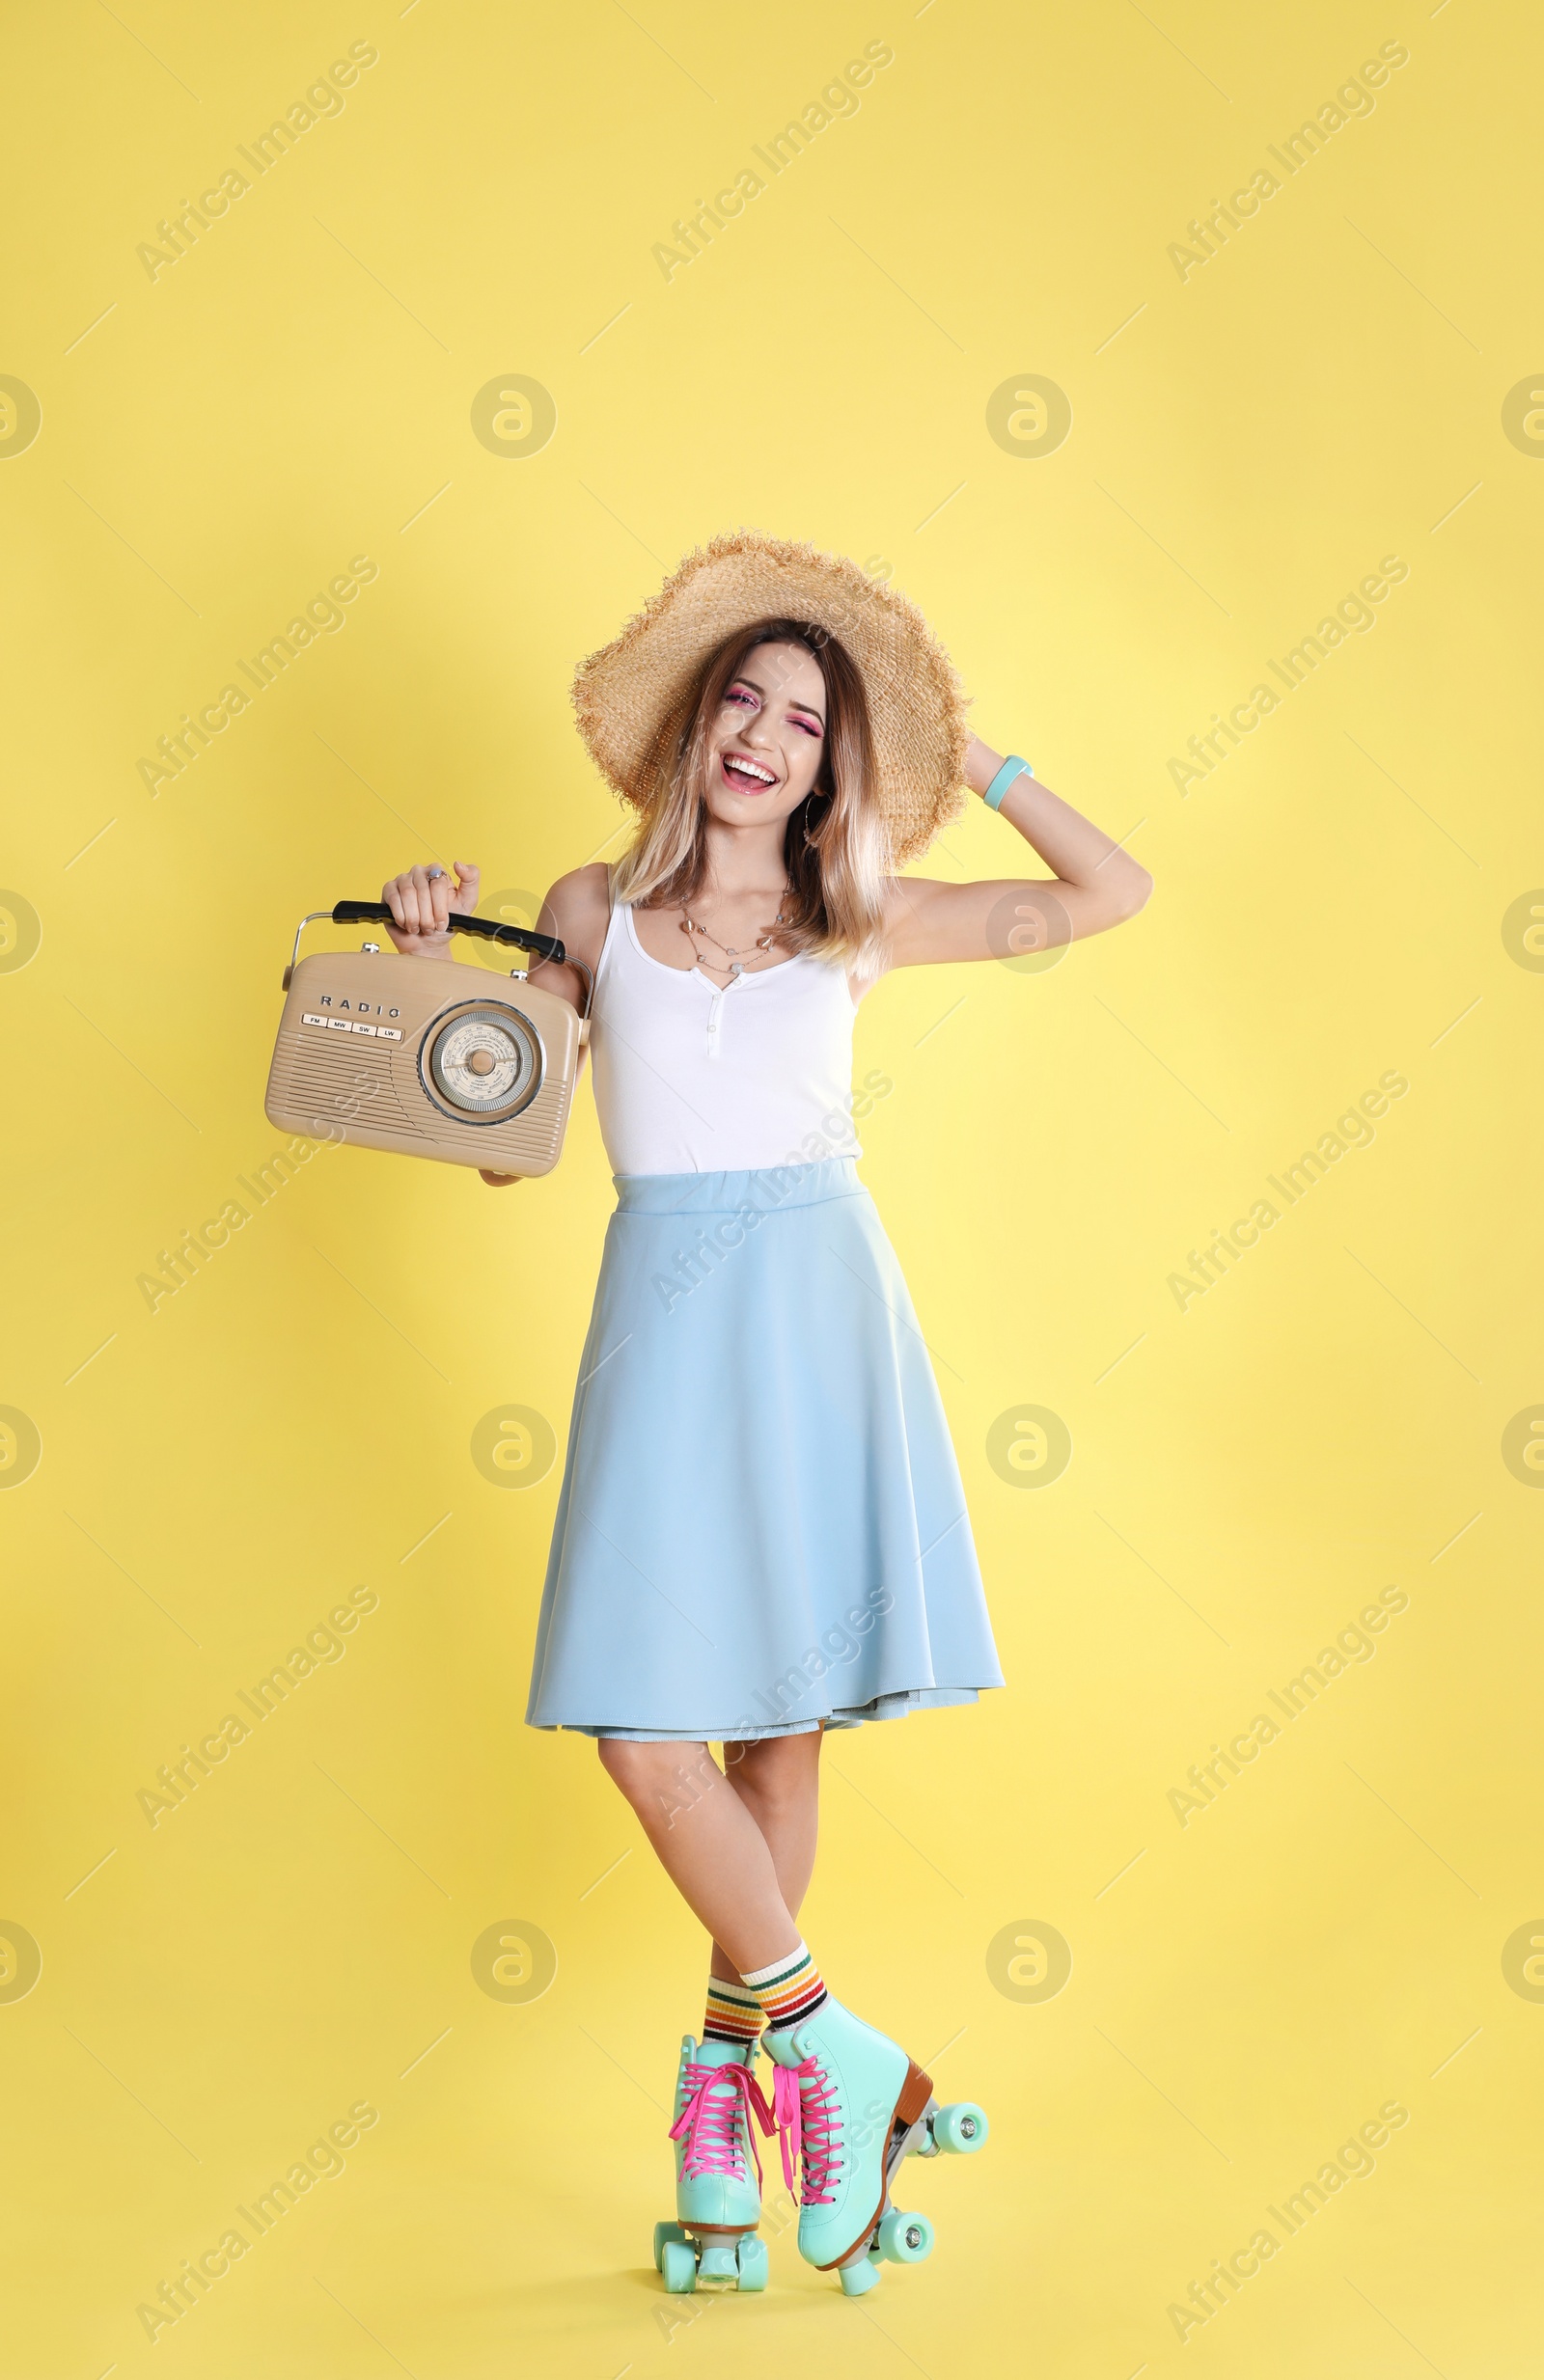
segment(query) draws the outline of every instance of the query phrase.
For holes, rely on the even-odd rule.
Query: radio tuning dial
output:
[[[458,1113],[491,1123],[518,1113],[537,1094],[543,1073],[540,1046],[527,1021],[514,1010],[481,1001],[451,1014],[430,1036],[424,1053],[426,1080],[439,1099]]]

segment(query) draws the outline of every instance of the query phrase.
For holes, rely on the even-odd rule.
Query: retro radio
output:
[[[575,968],[587,984],[584,1010],[530,983],[520,969],[475,991],[476,975],[447,960],[401,956],[367,940],[359,949],[298,956],[305,926],[324,917],[336,924],[392,920],[383,902],[345,900],[302,919],[283,980],[287,996],[263,1103],[269,1121],[293,1132],[512,1175],[540,1176],[552,1170],[561,1153],[594,991],[590,971],[554,937],[474,916],[451,915],[450,929]]]

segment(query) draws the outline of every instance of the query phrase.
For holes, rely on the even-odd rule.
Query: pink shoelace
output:
[[[775,2074],[772,2119],[780,2134],[785,2180],[791,2191],[794,2185],[794,2160],[802,2160],[801,2205],[833,2203],[835,2195],[830,2186],[841,2161],[838,2153],[841,2126],[831,2080],[813,2056],[792,2068],[777,2066]]]
[[[771,2134],[775,2120],[758,2084],[746,2066],[736,2061],[716,2066],[688,2062],[683,2107],[668,2137],[685,2142],[682,2175],[732,2175],[738,2168],[737,2130],[743,2109],[746,2134],[755,2159],[758,2184],[761,2178],[759,2153],[750,2117],[754,2115],[764,2132]],[[785,2146],[785,2171],[788,2156]]]

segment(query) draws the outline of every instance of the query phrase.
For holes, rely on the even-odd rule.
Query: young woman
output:
[[[801,2167],[800,2252],[855,2294],[877,2280],[880,2254],[915,2261],[931,2241],[924,2220],[888,2209],[890,2175],[905,2147],[979,2146],[985,2120],[972,2107],[939,2110],[906,2052],[830,1996],[795,1922],[814,1863],[822,1731],[965,1702],[1001,1683],[956,1461],[906,1285],[856,1164],[851,1071],[855,1008],[889,968],[1001,958],[1111,928],[1143,908],[1151,881],[1139,863],[1034,777],[968,732],[954,671],[913,607],[841,559],[743,533],[694,554],[617,640],[583,665],[573,690],[582,734],[639,824],[623,859],[560,877],[538,919],[569,954],[541,980],[591,1014],[596,1105],[618,1192],[581,1364],[536,1647],[528,1722],[586,1732],[712,1943],[703,2037],[683,2041],[676,2102],[677,2220],[655,2238],[667,2288],[764,2284],[756,2129],[780,2133],[786,2175]],[[897,874],[962,806],[961,779],[1052,871],[961,884]],[[475,909],[479,870],[457,861],[456,881],[420,865],[384,886],[399,951],[442,953],[450,911]],[[758,2040],[776,2069],[771,2105],[753,2074]]]

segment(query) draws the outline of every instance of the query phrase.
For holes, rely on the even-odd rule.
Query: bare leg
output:
[[[726,1748],[726,1777],[750,1810],[771,1852],[779,1887],[789,1915],[796,1919],[814,1868],[818,1822],[818,1766],[823,1732],[758,1739]],[[720,1980],[738,1981],[738,1971],[719,1941],[714,1941],[709,1972]]]
[[[737,1975],[765,1966],[794,1951],[800,1939],[771,1846],[755,1814],[759,1799],[786,1848],[789,1888],[802,1900],[814,1853],[813,1789],[818,1742],[793,1757],[781,1750],[785,1743],[808,1747],[807,1737],[768,1739],[756,1750],[781,1757],[751,1762],[747,1787],[731,1786],[703,1744],[648,1743],[602,1737],[597,1745],[603,1765],[631,1803],[662,1865]],[[801,1759],[809,1780],[802,1821],[795,1815],[801,1797],[789,1783]]]

